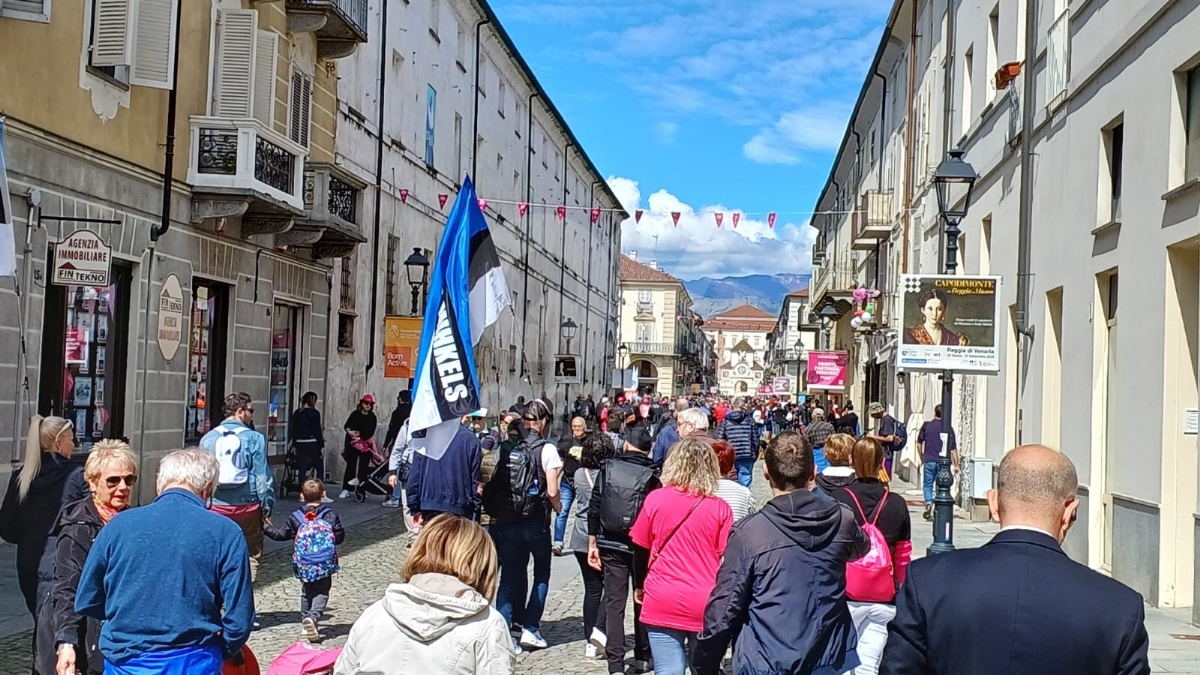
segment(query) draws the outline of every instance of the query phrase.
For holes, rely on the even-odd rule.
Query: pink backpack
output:
[[[895,597],[896,593],[892,555],[885,538],[876,525],[887,499],[887,492],[878,504],[873,519],[868,520],[856,495],[846,487],[846,492],[851,496],[864,523],[862,529],[870,543],[870,548],[862,558],[847,563],[846,574],[846,595],[849,600],[863,602],[891,602]]]
[[[336,661],[342,650],[341,648],[331,649],[323,649],[311,645],[305,642],[295,642],[270,664],[267,675],[331,675]]]

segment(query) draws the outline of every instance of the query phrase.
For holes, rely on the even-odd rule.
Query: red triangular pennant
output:
[[[773,229],[775,225],[776,219],[776,212],[771,212],[768,216],[768,220],[769,228]]]
[[[399,195],[402,203],[406,203],[407,199],[409,195],[409,190],[405,188],[399,189]]]
[[[593,224],[598,222],[601,212],[601,208],[592,208],[590,213],[591,217],[591,221]]]
[[[677,227],[682,212],[671,212],[671,216],[675,227]]]
[[[520,216],[524,217],[528,211],[529,205],[523,201],[518,204],[518,211]]]
[[[439,194],[438,196],[439,208],[443,209],[448,199],[448,194]]]
[[[635,224],[638,224],[642,218],[644,211],[639,209],[635,211]]]
[[[558,219],[561,221],[565,219],[567,208],[566,206],[559,206],[556,210]]]
[[[733,227],[735,229],[737,228],[740,220],[740,212],[734,212],[732,217]]]
[[[724,215],[723,212],[716,212],[714,215],[717,227],[720,228],[722,227]]]
[[[488,203],[487,199],[482,198],[478,198],[478,203],[481,211],[486,211]]]

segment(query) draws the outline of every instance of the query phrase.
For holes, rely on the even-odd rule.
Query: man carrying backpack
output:
[[[591,567],[603,572],[606,637],[605,653],[610,673],[623,673],[625,654],[625,612],[631,578],[635,588],[640,588],[647,571],[649,552],[631,542],[630,532],[648,493],[661,486],[659,475],[661,468],[649,456],[653,446],[652,434],[646,427],[635,427],[627,434],[624,452],[602,463],[587,511],[589,543],[588,562]],[[641,603],[634,603],[635,642],[635,669],[648,670],[649,642],[640,619]]]
[[[255,414],[251,398],[247,393],[237,392],[225,397],[223,404],[224,421],[202,437],[199,447],[216,455],[219,465],[218,486],[212,498],[212,511],[230,518],[241,528],[249,550],[251,582],[255,582],[263,548],[263,520],[270,516],[275,501],[273,479],[267,460],[265,437],[251,426]]]
[[[294,541],[292,564],[295,576],[302,582],[301,603],[301,635],[312,644],[320,641],[319,626],[328,603],[333,575],[340,570],[336,549],[344,541],[345,532],[338,515],[323,503],[325,488],[321,480],[309,479],[304,482],[301,492],[305,505],[291,514],[283,527],[275,527],[268,522],[265,528],[266,536],[276,541]]]
[[[877,421],[876,434],[867,434],[867,438],[878,441],[882,446],[884,451],[884,468],[889,479],[892,475],[894,457],[902,451],[908,439],[908,433],[905,425],[886,412],[885,406],[878,402],[872,402],[869,407],[869,415]]]

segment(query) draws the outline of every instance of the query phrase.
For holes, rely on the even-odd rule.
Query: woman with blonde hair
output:
[[[103,527],[117,514],[131,505],[137,476],[137,461],[128,444],[119,440],[104,439],[98,442],[91,449],[83,469],[83,475],[91,491],[91,497],[78,500],[64,507],[53,530],[39,569],[39,590],[40,606],[36,630],[35,671],[41,675],[100,675],[104,669],[104,661],[97,648],[101,621],[78,615],[75,611],[75,596],[83,567],[93,543]]]
[[[693,437],[686,437],[670,448],[661,477],[663,487],[648,494],[630,533],[635,547],[635,580],[644,580],[643,588],[635,588],[635,600],[643,604],[640,618],[647,631],[656,675],[683,675],[689,666],[695,638],[702,628],[705,606],[716,582],[716,577],[734,519],[732,510],[726,501],[714,495],[721,475],[717,457],[709,443]]]
[[[0,538],[17,546],[17,572],[18,582],[28,610],[36,621],[37,607],[38,565],[46,548],[47,539],[63,505],[87,496],[87,486],[83,478],[83,468],[70,460],[76,443],[72,422],[60,417],[43,417],[36,415],[31,419],[22,465],[12,475],[0,512]]]
[[[496,548],[487,532],[475,522],[450,514],[442,514],[424,524],[401,570],[402,582],[390,584],[383,598],[366,609],[352,627],[345,646],[336,663],[333,675],[357,675],[361,673],[427,673],[431,675],[509,675],[516,661],[508,625],[492,605],[498,586],[499,572]]]

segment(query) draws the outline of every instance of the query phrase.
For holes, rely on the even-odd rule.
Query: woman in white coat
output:
[[[477,523],[445,513],[423,525],[401,571],[403,582],[390,584],[383,598],[369,607],[353,625],[344,648],[335,665],[334,675],[349,675],[419,673],[423,675],[511,675],[516,659],[508,626],[492,604],[498,585],[498,563],[496,550],[489,535]]]

